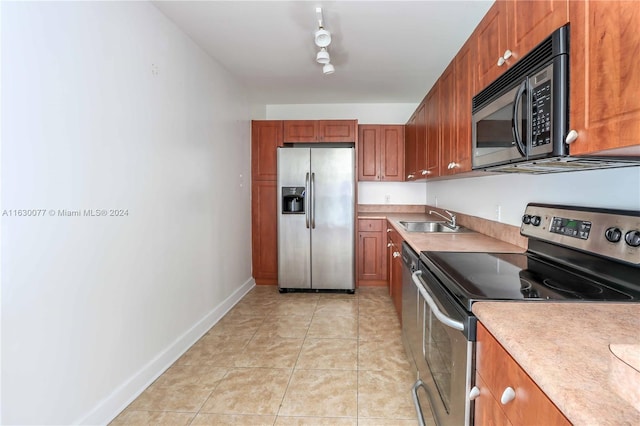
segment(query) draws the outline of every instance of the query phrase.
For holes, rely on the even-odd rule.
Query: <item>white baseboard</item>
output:
[[[251,278],[238,289],[193,326],[164,350],[116,389],[108,396],[97,404],[89,413],[73,424],[79,424],[102,425],[110,422],[136,398],[215,324],[255,286],[255,280]]]

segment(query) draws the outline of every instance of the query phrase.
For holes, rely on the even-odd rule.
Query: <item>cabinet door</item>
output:
[[[402,322],[402,271],[403,265],[401,253],[402,253],[402,239],[397,232],[391,232],[391,238],[393,242],[393,250],[391,267],[393,272],[393,283],[391,287],[391,297],[395,307],[400,322]]]
[[[425,98],[416,111],[416,148],[415,152],[416,172],[413,179],[421,179],[426,177],[428,165],[427,164],[427,138],[428,140],[427,131],[427,119],[428,121],[427,112],[427,98]]]
[[[535,47],[555,30],[568,22],[568,0],[562,0],[511,0],[507,2],[508,30],[507,48],[512,51],[512,57],[508,59],[506,65],[510,66]]]
[[[449,175],[454,173],[455,169],[452,168],[452,164],[456,162],[457,153],[456,110],[456,105],[455,64],[453,61],[447,68],[438,81],[439,87],[439,118],[441,130],[441,175]]]
[[[252,255],[253,275],[257,284],[276,285],[278,276],[277,237],[277,181],[254,181],[252,187]]]
[[[276,180],[277,176],[277,153],[276,148],[283,145],[283,121],[252,121],[251,157],[252,171],[252,179],[257,180]]]
[[[640,72],[638,68],[638,57],[640,57],[640,32],[637,27],[640,20],[640,5],[635,1],[570,1],[571,26],[570,31],[571,48],[570,63],[571,82],[570,89],[570,127],[578,132],[578,139],[569,146],[571,155],[590,154],[595,152],[618,148],[617,154],[640,155],[640,95]]]
[[[382,240],[383,232],[359,232],[359,239],[358,276],[359,280],[384,280],[385,275],[382,267],[385,254],[383,250]]]
[[[303,142],[302,143],[316,142],[318,133],[318,121],[314,120],[285,120],[283,125],[284,127],[284,142],[289,143]]]
[[[405,137],[404,156],[405,160],[404,162],[405,180],[411,180],[414,178],[417,171],[416,150],[416,113],[414,113],[405,126]]]
[[[380,164],[380,172],[381,180],[386,181],[404,181],[404,126],[398,125],[385,125],[380,127],[381,135],[380,149],[381,147]]]
[[[571,425],[566,418],[498,342],[486,329],[482,324],[478,322],[477,335],[476,364],[477,374],[481,377],[486,387],[498,401],[507,387],[511,387],[515,392],[515,398],[505,404],[501,404],[501,408],[511,423],[518,425],[525,424],[556,425]]]
[[[451,169],[454,173],[459,173],[466,172],[471,170],[471,150],[472,144],[471,123],[472,97],[474,93],[474,81],[473,74],[474,52],[469,41],[462,48],[455,57],[455,77],[456,99],[455,104],[456,114],[455,123],[457,135],[453,144],[455,152],[452,161],[454,163]]]
[[[507,6],[505,1],[499,0],[493,4],[476,29],[473,37],[475,41],[477,56],[477,70],[476,74],[479,85],[478,91],[481,90],[494,80],[505,70],[504,66],[497,66],[498,60],[505,53],[507,42]]]
[[[321,120],[318,124],[318,141],[323,142],[356,142],[356,136],[357,120]]]
[[[359,134],[358,139],[358,181],[376,181],[381,179],[380,166],[381,147],[380,138],[380,126],[376,125],[359,125],[358,130]]]
[[[426,177],[435,177],[440,176],[440,146],[441,142],[440,127],[439,102],[439,85],[437,82],[427,97],[426,106],[426,127],[427,131],[426,138],[426,145],[427,149],[426,156]]]

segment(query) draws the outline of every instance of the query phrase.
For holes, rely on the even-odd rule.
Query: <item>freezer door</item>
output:
[[[311,289],[311,274],[310,249],[311,243],[310,228],[305,225],[310,202],[304,201],[305,214],[283,214],[282,201],[282,187],[292,186],[301,187],[305,186],[307,174],[310,179],[310,148],[277,148],[278,192],[278,288],[303,289]],[[309,199],[307,187],[305,197]]]
[[[311,148],[311,219],[312,287],[318,289],[355,290],[354,248],[355,244],[354,224],[355,216],[355,185],[354,148]]]

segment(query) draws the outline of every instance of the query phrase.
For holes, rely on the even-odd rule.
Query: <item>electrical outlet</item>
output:
[[[388,204],[390,203],[390,194],[386,194],[385,197],[385,203]]]

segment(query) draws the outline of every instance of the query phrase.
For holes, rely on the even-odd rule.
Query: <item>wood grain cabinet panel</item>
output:
[[[408,121],[405,126],[404,162],[404,180],[409,181],[415,179],[417,172],[417,154],[416,135],[417,127],[416,123],[417,119],[417,112],[415,112]]]
[[[277,147],[283,146],[283,121],[252,121],[251,153],[252,175],[252,179],[257,180],[277,180]]]
[[[441,135],[441,150],[440,175],[447,175],[455,173],[451,165],[457,161],[457,134],[456,129],[457,125],[456,104],[456,84],[455,62],[451,62],[438,81],[439,87],[439,118]]]
[[[387,261],[389,273],[389,292],[400,322],[402,321],[402,259],[401,255],[402,251],[402,244],[403,240],[397,231],[395,231],[391,225],[387,223]]]
[[[513,425],[571,425],[568,420],[549,399],[481,323],[478,323],[477,334],[476,359],[476,373],[482,379],[475,384],[480,388],[481,397],[489,392],[504,415]],[[504,424],[502,419],[489,402],[485,404],[481,398],[476,398],[475,403],[475,413],[480,419],[485,418],[489,423]],[[502,404],[500,400],[506,387],[511,387],[515,392],[515,398],[509,402]],[[488,413],[495,419],[487,419]]]
[[[358,125],[358,181],[402,181],[404,177],[404,126],[400,125]]]
[[[357,265],[359,285],[374,285],[381,286],[387,284],[386,235],[383,228],[387,221],[380,219],[358,219],[358,244]]]
[[[357,120],[284,120],[284,143],[316,143],[320,142],[337,143],[355,143],[356,137]]]
[[[640,21],[640,4],[635,1],[569,1],[571,18],[570,35],[571,50],[570,59],[570,128],[578,131],[578,139],[569,146],[571,155],[580,155],[598,153],[620,155],[640,155],[640,72],[637,67],[640,54],[640,33],[638,25]]]
[[[457,133],[456,139],[452,145],[450,160],[453,163],[450,171],[454,173],[460,173],[471,171],[472,167],[471,160],[472,134],[471,126],[472,118],[471,114],[472,106],[472,98],[475,88],[475,80],[473,77],[473,66],[475,62],[474,50],[472,48],[472,43],[467,42],[458,53],[455,58],[455,108],[456,112],[455,125]],[[448,161],[442,165],[449,165]]]
[[[431,178],[440,176],[440,170],[441,132],[439,96],[440,88],[440,84],[436,83],[427,97],[426,102],[426,166],[424,170],[425,172],[423,177],[427,177]]]
[[[506,1],[498,0],[492,6],[476,28],[474,35],[475,45],[477,56],[476,74],[480,90],[485,87],[499,76],[506,69],[497,65],[498,60],[504,53],[507,48],[507,6]]]
[[[427,109],[428,95],[421,103],[416,110],[415,137],[415,145],[416,143],[415,154],[416,172],[412,180],[423,179],[427,176],[428,162],[427,156],[428,154],[428,124]]]
[[[253,275],[257,285],[277,285],[278,273],[277,224],[277,181],[261,181],[255,180],[252,185],[252,259]]]

